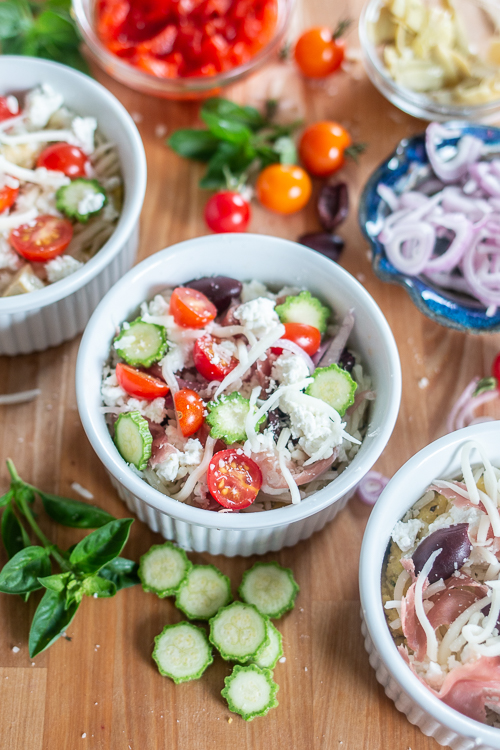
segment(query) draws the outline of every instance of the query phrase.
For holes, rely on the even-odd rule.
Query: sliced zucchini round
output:
[[[120,414],[115,424],[115,432],[114,441],[121,455],[127,463],[132,464],[139,470],[145,469],[152,452],[152,436],[150,432],[147,420],[142,417],[139,410]]]
[[[179,587],[187,575],[192,566],[184,550],[167,541],[163,544],[152,546],[140,559],[138,574],[144,591],[155,593],[161,598],[176,594]]]
[[[332,406],[342,417],[346,411],[354,402],[355,392],[358,384],[354,381],[349,372],[341,368],[337,364],[333,364],[326,367],[320,367],[316,369],[313,375],[314,380],[307,388],[305,392],[309,395],[317,398]]]
[[[218,650],[222,657],[226,660],[244,663],[257,657],[258,652],[267,644],[268,640],[266,624],[266,620],[254,606],[237,601],[219,610],[210,621],[210,629],[209,640]]]
[[[282,567],[274,561],[269,563],[258,562],[250,569],[244,573],[238,592],[241,598],[246,602],[255,606],[258,611],[270,618],[275,619],[280,617],[287,611],[293,608],[299,588],[293,576],[291,569]]]
[[[283,656],[282,637],[281,633],[280,633],[270,620],[266,620],[267,632],[269,643],[262,648],[257,654],[253,661],[258,667],[273,670],[275,667],[279,659]]]
[[[204,671],[213,661],[212,650],[204,630],[189,622],[182,622],[172,625],[167,625],[159,635],[155,637],[155,646],[152,655],[158,666],[159,672],[163,675],[169,677],[176,683],[180,683],[200,678]]]
[[[264,716],[272,708],[276,707],[278,703],[276,696],[279,687],[274,681],[270,670],[260,668],[253,664],[246,666],[235,665],[231,675],[225,678],[225,686],[221,693],[226,700],[230,711],[240,714],[247,722],[258,716]]]
[[[230,579],[224,575],[214,565],[194,565],[189,571],[179,587],[176,598],[176,605],[189,619],[200,620],[207,620],[214,616],[220,608],[229,604],[232,600]]]
[[[138,318],[123,328],[112,344],[119,355],[128,365],[140,365],[147,368],[161,359],[167,350],[168,346],[165,326],[144,322],[141,318]]]

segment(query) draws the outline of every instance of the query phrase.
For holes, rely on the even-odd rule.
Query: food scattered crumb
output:
[[[35,666],[35,662],[32,662],[31,665],[33,668]]]
[[[308,670],[308,668],[306,667],[304,667],[304,671],[307,672]]]
[[[429,383],[429,379],[427,377],[423,377],[419,380],[418,385],[420,389],[424,389],[428,387]]]
[[[155,128],[155,136],[159,138],[161,138],[165,136],[167,132],[168,128],[163,124],[157,124]]]
[[[95,648],[97,649],[100,648],[100,644],[96,644]]]
[[[20,650],[20,648],[16,646],[15,646],[11,648],[14,653],[18,653]]]
[[[134,113],[131,113],[132,118],[135,123],[138,123],[142,122],[143,118],[143,116],[141,113],[137,112],[132,112]]]
[[[94,705],[98,705],[98,702],[95,702]]]
[[[233,718],[231,716],[229,719],[228,717],[227,723],[230,724],[233,722]]]
[[[286,661],[286,657],[284,656],[279,659],[280,664],[281,663],[285,663]]]
[[[23,437],[19,437],[18,439],[18,443],[22,443],[24,442],[24,438]]]
[[[84,739],[85,739],[87,735],[85,732],[84,733],[83,732],[81,736],[83,740]]]
[[[356,274],[357,278],[361,283],[365,281],[366,277],[365,274],[361,273],[357,273],[359,274]]]
[[[90,500],[94,499],[94,494],[77,482],[73,482],[70,487],[78,494],[85,499]]]
[[[46,406],[46,410],[51,410],[53,409],[53,405],[51,404],[47,404]]]

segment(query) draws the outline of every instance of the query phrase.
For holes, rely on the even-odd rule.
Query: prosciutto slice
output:
[[[258,464],[263,476],[263,492],[266,486],[273,490],[288,489],[288,485],[280,469],[278,455],[267,452],[260,452],[258,453],[252,453],[252,459]],[[287,464],[297,485],[299,486],[317,478],[329,468],[338,454],[338,449],[336,449],[331,457],[316,462],[306,467],[301,467],[297,472],[297,466],[290,461]]]
[[[500,657],[487,657],[483,656],[476,661],[457,667],[447,675],[441,689],[437,695],[447,705],[472,719],[484,723],[486,719],[486,705],[491,704],[498,705],[500,698]]]

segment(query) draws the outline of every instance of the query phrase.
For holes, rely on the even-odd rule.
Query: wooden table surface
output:
[[[0,596],[0,750],[161,750],[204,750],[210,748],[309,748],[335,750],[435,750],[439,746],[412,726],[385,695],[369,665],[360,631],[357,573],[360,544],[370,509],[354,497],[333,523],[307,541],[264,558],[292,567],[301,588],[295,609],[278,622],[284,638],[286,662],[277,666],[279,708],[249,724],[229,712],[219,693],[230,668],[218,657],[201,680],[178,686],[160,676],[151,658],[154,635],[181,617],[169,599],[161,600],[135,586],[108,600],[86,599],[64,639],[32,661],[27,651],[28,629],[39,595],[24,604],[19,597]],[[445,421],[452,403],[473,376],[488,374],[494,356],[500,348],[500,336],[471,337],[439,327],[419,313],[401,288],[382,284],[372,273],[367,246],[356,223],[358,194],[372,169],[391,151],[400,138],[422,130],[423,124],[392,107],[370,84],[359,60],[322,84],[301,80],[292,63],[274,63],[228,93],[238,101],[258,104],[269,98],[280,98],[293,116],[296,111],[308,122],[334,118],[349,128],[355,139],[370,144],[359,163],[346,166],[341,176],[348,182],[352,211],[341,232],[347,243],[340,263],[359,279],[380,305],[396,337],[403,368],[403,400],[395,431],[376,468],[390,476],[418,450],[445,432]],[[0,408],[0,495],[8,485],[3,458],[12,457],[22,477],[43,489],[78,498],[71,486],[76,481],[93,493],[96,503],[118,517],[128,516],[85,436],[75,407],[74,372],[79,339],[31,357],[0,358],[0,393],[39,387],[42,393],[33,403]],[[207,195],[197,188],[200,168],[175,156],[164,144],[164,131],[195,125],[198,105],[158,100],[134,93],[96,70],[96,75],[125,105],[137,122],[146,150],[149,174],[143,216],[139,261],[167,245],[206,233],[201,214]],[[251,231],[296,239],[301,233],[319,229],[313,200],[306,210],[285,220],[254,206]],[[312,23],[335,23],[340,14],[358,16],[362,1],[351,0],[326,13],[322,0],[302,0],[296,11],[291,34]],[[213,563],[230,576],[235,590],[253,559],[214,557],[192,554],[193,562]],[[136,559],[161,538],[138,520],[133,525],[125,556]],[[70,546],[82,533],[47,523],[43,526],[60,546]],[[349,38],[353,47],[358,43],[354,31]]]

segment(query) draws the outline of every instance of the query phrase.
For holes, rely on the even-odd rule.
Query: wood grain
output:
[[[287,661],[275,669],[280,706],[263,719],[248,723],[229,713],[219,694],[229,669],[219,658],[199,682],[177,686],[159,675],[151,659],[153,639],[165,624],[181,619],[171,600],[161,600],[136,588],[121,592],[113,600],[86,600],[64,639],[31,662],[27,648],[28,626],[38,597],[34,595],[26,605],[17,597],[0,596],[0,747],[4,750],[143,750],[189,750],[196,748],[314,748],[318,750],[437,750],[438,746],[409,723],[378,686],[364,650],[360,630],[356,563],[369,510],[355,498],[330,526],[293,549],[264,557],[292,566],[302,589],[295,610],[280,621]],[[350,217],[340,231],[347,243],[340,263],[360,280],[379,303],[396,337],[403,368],[403,397],[400,415],[392,439],[376,467],[390,476],[416,451],[445,432],[446,417],[455,398],[474,375],[486,375],[500,346],[500,336],[471,337],[439,327],[417,312],[402,288],[382,284],[372,273],[366,245],[357,224],[356,203],[367,176],[401,138],[422,130],[424,124],[392,108],[370,84],[359,62],[324,83],[305,82],[290,63],[271,65],[229,93],[235,100],[258,104],[268,97],[280,97],[291,117],[297,113],[308,121],[334,118],[350,128],[355,139],[370,144],[358,166],[350,162],[339,176],[348,182],[351,205]],[[78,339],[65,345],[37,355],[0,359],[0,392],[40,387],[42,393],[34,403],[0,408],[0,458],[12,457],[22,477],[46,490],[77,497],[70,485],[76,481],[93,492],[97,503],[119,517],[127,515],[85,437],[76,411],[74,372]],[[137,121],[146,149],[149,173],[143,216],[139,260],[174,242],[205,234],[201,210],[207,196],[196,187],[201,170],[171,153],[158,133],[196,124],[197,106],[153,99],[130,91],[96,70],[96,75],[125,105]],[[285,220],[254,206],[251,231],[296,239],[301,233],[319,228],[312,201],[306,210]],[[340,16],[359,14],[361,0],[352,0],[327,11],[322,0],[300,0],[293,23],[294,30],[319,21],[334,25]],[[126,550],[127,556],[136,559],[161,538],[136,520]],[[213,562],[231,577],[235,591],[251,559],[228,559],[192,554],[193,562]],[[48,523],[41,515],[42,526],[62,547],[74,543],[82,533]],[[7,474],[3,461],[0,470],[0,494],[7,488]]]

